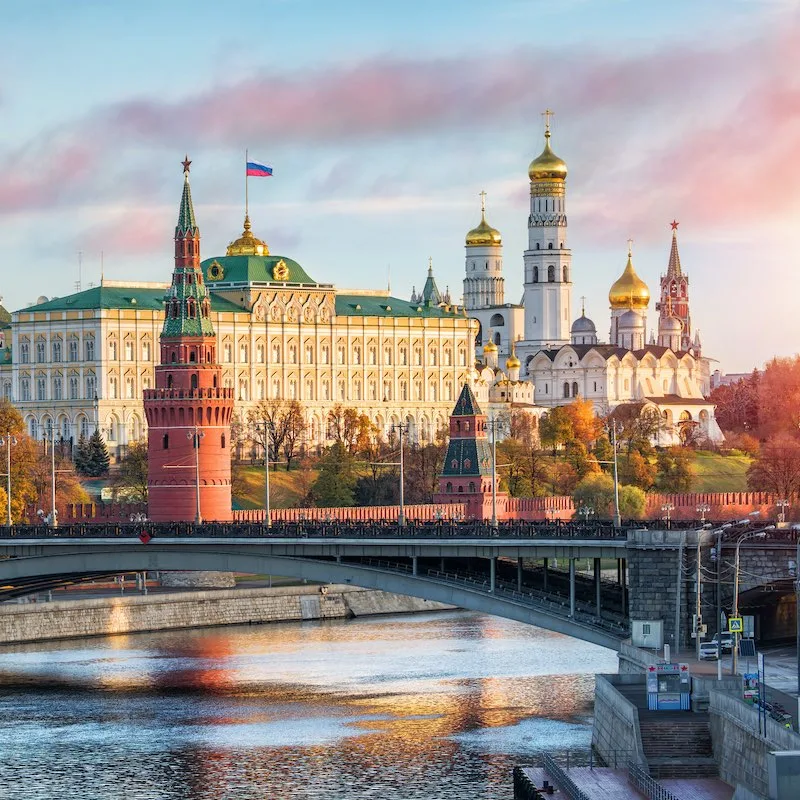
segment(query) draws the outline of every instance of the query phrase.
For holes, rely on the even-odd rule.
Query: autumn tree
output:
[[[800,355],[790,358],[776,358],[769,362],[757,382],[759,436],[764,440],[781,433],[796,432],[800,426]]]
[[[636,486],[626,485],[619,486],[619,511],[621,519],[639,519],[643,518],[646,506],[646,496],[644,491],[640,488]]]
[[[529,456],[530,450],[526,444],[514,438],[508,438],[497,443],[496,452],[498,465],[497,470],[501,482],[512,497],[532,497],[532,487],[530,473],[530,461]]]
[[[602,436],[595,441],[594,452],[594,456],[602,471],[610,472],[613,468],[614,451],[612,443],[607,436]]]
[[[709,399],[715,404],[715,417],[721,429],[726,432],[755,432],[759,426],[760,410],[759,411],[761,374],[755,369],[751,375],[736,382],[716,387],[711,394]]]
[[[614,499],[614,486],[612,477],[604,473],[593,473],[585,477],[577,484],[573,493],[573,500],[576,508],[584,507],[593,509],[594,514],[601,518],[609,518],[612,514],[612,506]]]
[[[432,503],[433,496],[438,490],[438,478],[442,471],[447,446],[441,438],[437,437],[437,441],[411,445],[404,453],[404,465],[405,473],[404,478],[405,498],[408,503]]]
[[[762,445],[759,455],[747,472],[748,485],[752,490],[770,492],[782,498],[787,498],[800,492],[800,441],[787,433],[778,433],[770,438]]]
[[[656,474],[656,467],[637,450],[633,450],[628,454],[618,459],[618,478],[621,484],[637,486],[646,491],[654,485]]]
[[[595,413],[593,404],[589,401],[577,397],[574,401],[563,407],[571,422],[573,438],[581,443],[588,449],[599,437],[603,429],[603,421]]]
[[[291,462],[295,455],[297,446],[305,429],[302,407],[298,401],[275,398],[261,401],[248,413],[248,419],[253,439],[265,453],[269,452],[269,460],[273,465],[273,470],[277,471],[279,456],[282,454],[286,463],[287,472],[291,467]]]
[[[656,439],[663,426],[663,421],[657,410],[651,407],[645,407],[645,403],[638,402],[620,404],[607,416],[607,425],[616,425],[616,432],[617,441],[626,445],[629,454],[634,450],[650,450],[652,439]]]
[[[327,418],[328,438],[343,444],[349,453],[353,454],[358,451],[360,447],[364,447],[366,439],[371,435],[371,423],[366,414],[360,413],[354,407],[346,407],[338,403],[330,409]]]
[[[119,495],[132,502],[146,503],[148,496],[148,446],[146,440],[130,443],[124,456],[120,461],[118,470],[113,476],[112,485],[115,495]]]
[[[564,451],[565,461],[573,467],[579,480],[583,479],[587,474],[599,471],[599,466],[595,458],[591,456],[585,444],[577,438],[566,443]]]

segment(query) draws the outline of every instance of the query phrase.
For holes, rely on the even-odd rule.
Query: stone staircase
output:
[[[640,712],[640,728],[643,750],[653,778],[694,778],[718,776],[718,768],[713,758],[708,715],[688,712],[666,713]]]

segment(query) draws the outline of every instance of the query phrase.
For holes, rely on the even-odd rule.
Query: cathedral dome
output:
[[[678,318],[670,316],[662,319],[660,326],[661,332],[668,333],[680,333],[682,330],[682,324]]]
[[[621,309],[625,308],[644,309],[648,307],[650,299],[650,293],[646,284],[635,272],[632,262],[632,254],[629,248],[627,264],[622,274],[612,286],[609,292],[609,301],[612,309]]]
[[[576,319],[572,325],[571,330],[571,334],[589,334],[596,335],[596,327],[593,321],[582,313],[582,316]]]
[[[548,128],[545,133],[545,147],[541,154],[530,163],[528,172],[530,180],[535,182],[546,181],[564,181],[567,176],[567,168],[566,163],[553,152],[550,145],[550,132]]]
[[[483,347],[483,352],[485,353],[492,352],[496,352],[498,348],[496,344],[490,339]]]
[[[227,246],[226,256],[246,255],[253,256],[269,256],[270,252],[267,244],[253,235],[251,229],[251,224],[248,215],[245,215],[244,228],[242,235]]]
[[[618,329],[635,329],[644,327],[644,320],[640,314],[633,310],[628,310],[618,318]]]
[[[500,233],[487,223],[485,213],[485,203],[486,191],[480,192],[481,200],[481,220],[478,226],[469,231],[466,236],[465,243],[467,247],[478,246],[500,246],[502,242]]]

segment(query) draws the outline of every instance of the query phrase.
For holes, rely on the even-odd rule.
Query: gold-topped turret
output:
[[[521,362],[517,357],[515,353],[515,344],[516,343],[512,342],[510,355],[506,362],[506,368],[509,370],[513,369],[517,369],[521,367]]]
[[[485,213],[485,203],[486,191],[480,193],[481,199],[481,220],[478,226],[469,231],[466,236],[465,243],[467,247],[480,246],[498,246],[502,245],[501,234],[487,223]]]
[[[528,172],[531,182],[563,182],[567,176],[567,164],[552,151],[550,143],[550,118],[554,113],[548,109],[543,114],[545,118],[545,147],[541,154],[530,163]]]
[[[270,255],[268,245],[263,241],[255,237],[251,230],[251,224],[247,213],[244,222],[244,229],[242,235],[227,246],[226,256],[248,255],[253,256],[266,256]]]
[[[609,292],[609,301],[612,309],[643,309],[648,307],[650,299],[650,293],[646,284],[637,274],[632,263],[632,240],[629,240],[627,264],[622,274],[612,286]]]

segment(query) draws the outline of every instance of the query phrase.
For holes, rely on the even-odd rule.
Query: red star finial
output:
[[[192,162],[188,159],[188,155],[185,155],[185,158],[183,162],[181,162],[184,170],[184,173],[188,173],[190,170],[190,166]]]
[[[678,222],[674,220],[670,223],[672,231],[678,230],[677,229],[679,225],[679,222]]]

